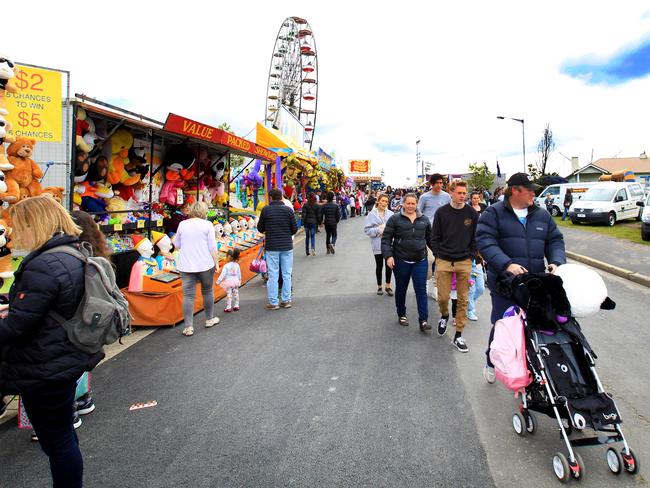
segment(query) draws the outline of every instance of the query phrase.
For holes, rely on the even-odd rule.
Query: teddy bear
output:
[[[61,204],[63,203],[63,200],[65,189],[64,187],[56,186],[51,186],[43,188],[41,195],[49,196]]]
[[[126,166],[129,162],[128,156],[129,150],[132,146],[134,141],[132,134],[128,131],[124,129],[119,129],[111,136],[111,152],[112,156],[108,168],[107,181],[112,184],[116,184],[121,183],[128,186],[133,184],[140,180],[140,175],[130,176],[126,170]]]
[[[77,107],[76,114],[76,146],[79,151],[86,153],[90,153],[93,147],[89,144],[88,144],[84,138],[86,134],[90,133],[90,124],[87,119],[87,115],[85,111],[82,107]]]
[[[7,131],[11,130],[11,124],[4,119],[3,115],[8,115],[8,112],[5,110],[0,108],[0,170],[9,170],[13,168],[6,155],[4,143],[6,142],[10,143],[15,142],[15,137],[7,132]]]
[[[6,221],[0,218],[0,279],[7,279],[13,277],[13,269],[11,263],[11,250],[8,248],[9,238],[12,229]]]
[[[31,157],[33,153],[36,140],[31,138],[22,137],[18,137],[15,142],[11,143],[7,150],[9,162],[15,167],[5,172],[6,184],[8,188],[7,193],[2,196],[2,200],[9,203],[13,203],[24,198],[40,195],[43,190],[38,180],[43,177],[43,173],[41,169]]]
[[[108,169],[109,165],[108,160],[105,156],[99,155],[91,162],[86,179],[88,181],[94,182],[95,181],[103,181],[106,177],[108,173]]]

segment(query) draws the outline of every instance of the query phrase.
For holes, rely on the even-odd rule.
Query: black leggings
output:
[[[376,264],[376,272],[377,286],[382,286],[382,268],[385,263],[384,257],[380,254],[374,255]],[[390,284],[391,282],[392,272],[391,268],[386,265],[385,276],[385,283]]]

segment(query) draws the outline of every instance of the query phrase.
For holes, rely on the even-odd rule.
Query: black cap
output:
[[[528,174],[520,172],[518,173],[514,173],[507,181],[508,187],[517,186],[523,186],[530,190],[535,190],[542,187],[536,184],[530,180]]]

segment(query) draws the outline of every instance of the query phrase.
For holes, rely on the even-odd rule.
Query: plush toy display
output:
[[[3,115],[8,115],[7,111],[3,109],[0,109],[0,170],[4,171],[13,169],[13,165],[9,161],[6,154],[5,149],[4,143],[6,142],[10,143],[15,141],[15,138],[6,131],[11,130],[11,125],[4,119]]]
[[[63,202],[65,189],[64,187],[54,186],[44,187],[41,194],[49,196],[54,199],[60,204]]]
[[[0,53],[0,92],[5,90],[11,93],[15,93],[19,90],[10,81],[19,73],[13,62],[6,56]],[[0,93],[0,97],[3,97],[4,93]],[[4,108],[4,105],[0,105],[0,108]],[[0,102],[4,103],[2,99]]]
[[[19,137],[8,147],[7,151],[9,162],[15,167],[5,172],[6,182],[8,188],[7,192],[3,197],[3,201],[10,203],[32,196],[36,196],[42,193],[42,188],[38,180],[43,177],[43,173],[39,166],[31,158],[36,140],[31,138]]]
[[[101,181],[105,179],[108,173],[108,169],[109,165],[108,160],[105,156],[101,155],[95,158],[90,164],[86,180],[93,182],[97,181]]]
[[[0,279],[7,279],[13,277],[13,271],[11,263],[11,251],[7,246],[10,240],[9,236],[11,233],[11,229],[6,221],[0,219]]]
[[[86,181],[90,167],[90,163],[88,159],[88,154],[84,152],[77,152],[77,158],[74,169],[74,182],[78,183]]]
[[[574,317],[579,318],[595,315],[600,309],[613,309],[616,305],[608,296],[607,288],[603,279],[597,272],[585,266],[577,264],[564,264],[557,268],[555,275],[561,278],[566,295],[571,305],[571,312]]]
[[[87,120],[87,115],[85,111],[82,107],[77,107],[76,114],[76,146],[79,151],[86,153],[90,153],[93,147],[84,140],[84,136],[90,132],[90,125]]]
[[[112,156],[109,165],[107,177],[107,181],[112,184],[121,183],[128,186],[133,184],[140,180],[140,175],[130,176],[126,169],[126,167],[129,161],[128,157],[129,151],[133,144],[133,137],[131,133],[124,129],[119,129],[111,136],[111,152]]]

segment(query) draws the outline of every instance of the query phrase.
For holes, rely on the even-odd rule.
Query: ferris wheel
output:
[[[277,121],[278,113],[282,106],[298,119],[304,128],[304,140],[299,142],[311,150],[315,129],[317,109],[318,77],[318,68],[315,41],[312,30],[308,22],[304,19],[295,16],[288,18],[282,23],[275,42],[269,70],[269,75],[267,89],[265,124],[271,126]]]

